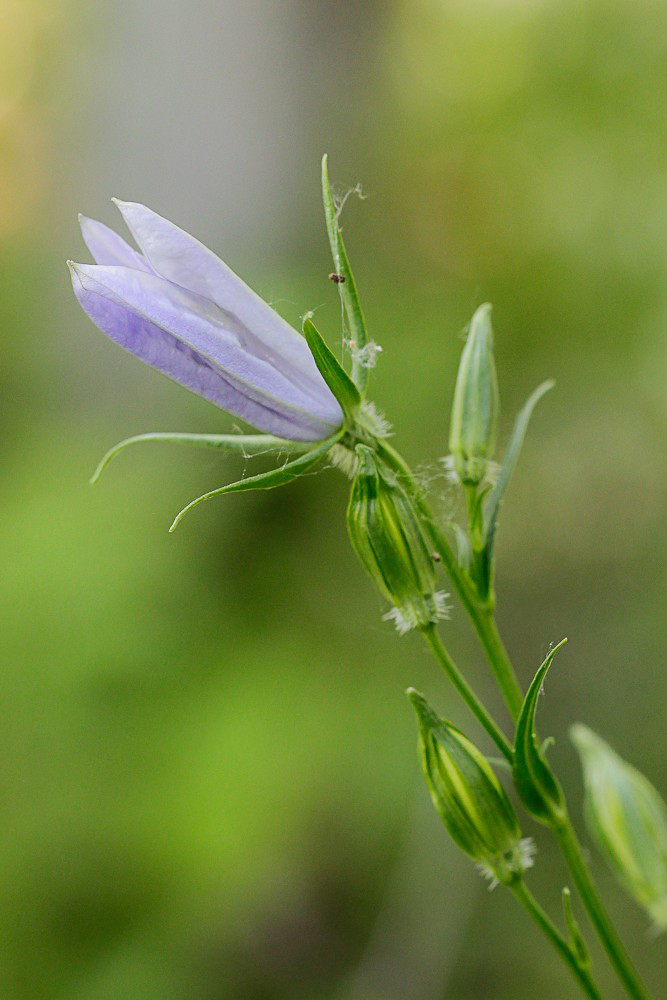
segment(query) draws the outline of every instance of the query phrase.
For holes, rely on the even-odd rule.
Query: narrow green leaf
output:
[[[127,447],[140,443],[163,442],[201,448],[215,449],[250,457],[270,452],[283,453],[302,453],[312,449],[312,442],[291,441],[270,435],[257,435],[229,434],[222,435],[161,432],[153,432],[133,436],[123,440],[114,446],[104,455],[90,480],[91,484],[96,483],[102,472],[111,461]]]
[[[209,492],[195,499],[179,512],[169,529],[172,533],[185,515],[200,503],[220,495],[231,493],[263,489],[271,489],[288,483],[307,471],[323,457],[333,445],[340,435],[328,439],[306,454],[298,457],[278,468],[240,480]]]
[[[518,459],[523,442],[531,416],[535,407],[539,401],[555,384],[553,380],[548,380],[538,386],[531,395],[518,415],[514,428],[496,484],[487,496],[484,508],[484,530],[486,557],[490,565],[492,559],[493,547],[498,515],[506,491]]]
[[[517,722],[514,765],[514,779],[517,790],[525,806],[535,818],[548,825],[555,821],[559,821],[564,816],[564,801],[560,787],[551,769],[544,758],[535,729],[535,717],[538,698],[546,675],[556,653],[568,640],[564,639],[551,650],[539,668],[527,693]]]
[[[308,315],[303,322],[303,329],[305,337],[319,371],[341,406],[345,415],[350,421],[354,422],[361,402],[361,397],[357,386],[335,357]]]
[[[337,285],[347,320],[350,337],[354,342],[357,350],[363,349],[368,342],[368,338],[365,318],[360,304],[355,280],[348,261],[328,176],[328,157],[324,155],[322,161],[322,190],[326,223],[329,240],[336,273],[343,279]],[[363,395],[368,379],[368,369],[355,360],[353,364],[353,379]]]

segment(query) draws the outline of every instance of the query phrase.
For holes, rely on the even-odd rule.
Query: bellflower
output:
[[[344,423],[341,407],[319,372],[306,341],[242,281],[218,257],[190,235],[141,204],[115,201],[140,251],[135,250],[116,233],[101,223],[81,216],[82,235],[97,264],[70,264],[74,291],[82,307],[97,326],[115,342],[172,379],[266,433],[294,442],[316,442],[330,438]]]

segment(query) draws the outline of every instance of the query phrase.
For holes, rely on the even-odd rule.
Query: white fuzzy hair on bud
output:
[[[510,858],[504,856],[503,861],[509,870],[514,872],[519,876],[534,865],[534,858],[537,852],[537,848],[532,838],[528,837],[520,839]],[[489,863],[481,861],[474,865],[480,874],[489,884],[489,891],[491,891],[500,883],[496,873]]]
[[[425,626],[427,622],[423,621],[413,606],[404,604],[393,608],[383,615],[383,620],[393,622],[397,631],[401,636],[416,628]],[[449,594],[443,591],[437,591],[427,599],[430,613],[430,623],[434,624],[440,620],[449,619],[452,606],[448,602]]]

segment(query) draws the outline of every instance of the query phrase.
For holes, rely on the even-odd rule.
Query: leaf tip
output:
[[[89,485],[94,486],[99,480],[111,457],[108,451],[99,462],[89,480]]]

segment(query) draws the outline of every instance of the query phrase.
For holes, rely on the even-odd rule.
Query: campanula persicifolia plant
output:
[[[193,500],[177,515],[171,530],[198,503],[226,493],[277,487],[320,465],[341,469],[352,481],[347,520],[352,547],[389,607],[385,615],[400,633],[419,632],[455,688],[503,756],[488,760],[469,738],[435,712],[414,688],[407,693],[417,714],[421,760],[429,792],[450,836],[491,882],[508,888],[565,962],[585,995],[600,998],[583,932],[574,917],[569,886],[562,890],[564,931],[548,916],[527,885],[528,872],[535,862],[535,844],[524,834],[508,790],[510,776],[516,797],[529,818],[546,826],[556,839],[590,923],[629,997],[646,1000],[649,996],[604,907],[570,818],[565,793],[536,734],[537,699],[559,646],[552,648],[524,693],[494,621],[495,539],[499,516],[533,410],[552,382],[545,382],[534,391],[518,415],[504,456],[495,454],[500,403],[490,305],[481,305],[472,317],[455,384],[446,468],[465,496],[466,524],[440,524],[419,481],[389,441],[389,425],[367,398],[368,377],[381,349],[369,336],[331,192],[325,156],[321,167],[324,209],[334,268],[331,276],[342,302],[347,366],[338,360],[307,315],[299,334],[209,250],[190,235],[140,204],[116,202],[138,249],[99,222],[81,218],[84,239],[96,264],[70,264],[75,295],[94,323],[115,342],[171,378],[262,432],[216,434],[148,433],[122,441],[103,456],[93,481],[113,457],[130,444],[154,440],[252,455],[273,453],[278,458],[274,468],[219,487]],[[624,888],[646,909],[659,929],[667,926],[667,809],[655,788],[588,728],[577,724],[571,733],[584,765],[587,819],[592,834]],[[499,725],[452,658],[441,638],[441,620],[450,613],[442,572],[470,618],[507,707],[512,734]]]

